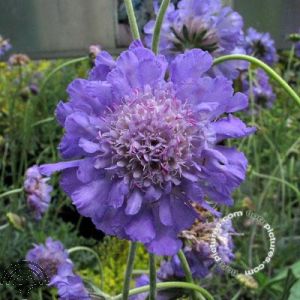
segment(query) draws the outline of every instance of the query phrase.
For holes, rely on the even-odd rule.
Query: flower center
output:
[[[146,87],[144,91],[137,91],[135,95],[126,98],[122,105],[109,115],[108,123],[109,131],[103,135],[110,145],[113,153],[112,158],[113,163],[117,168],[118,175],[127,178],[128,181],[142,188],[155,184],[162,185],[166,182],[180,183],[179,179],[184,169],[189,167],[189,163],[192,155],[192,149],[197,141],[199,129],[191,111],[188,106],[175,98],[169,91],[163,90],[157,90],[153,92],[150,87]]]

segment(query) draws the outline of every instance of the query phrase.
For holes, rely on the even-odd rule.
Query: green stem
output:
[[[70,254],[79,251],[84,251],[89,252],[94,255],[94,256],[97,260],[99,268],[100,278],[101,282],[100,283],[100,288],[103,289],[104,278],[103,267],[100,259],[98,254],[92,249],[84,246],[78,246],[68,249],[68,253]]]
[[[197,285],[189,283],[183,282],[159,282],[161,283],[157,283],[157,290],[172,289],[177,289],[179,288],[193,290],[199,293],[205,297],[205,299],[210,300],[214,300],[213,296],[206,290]],[[129,294],[130,296],[142,293],[149,292],[150,288],[150,285],[146,285],[138,288],[130,289]],[[122,298],[122,294],[121,294],[112,298],[112,300],[121,300]]]
[[[181,250],[178,252],[178,256],[180,260],[182,268],[183,268],[187,282],[193,283],[194,282],[193,279],[191,271],[187,260],[182,250]]]
[[[23,188],[19,188],[17,189],[11,190],[4,193],[0,194],[0,198],[3,198],[14,194],[21,193],[23,190]]]
[[[127,262],[127,266],[124,280],[123,287],[123,292],[120,298],[120,299],[127,300],[129,296],[130,284],[133,268],[135,257],[137,247],[137,243],[136,242],[132,242],[130,245],[130,247]]]
[[[58,66],[52,70],[49,74],[43,81],[41,85],[40,94],[43,91],[47,83],[52,77],[54,75],[63,68],[76,63],[79,62],[84,61],[89,59],[89,57],[81,57],[79,58],[73,59],[66,62]]]
[[[130,26],[132,34],[134,40],[140,40],[140,36],[138,27],[134,11],[133,5],[131,0],[124,0],[124,1],[126,8],[127,13]]]
[[[156,300],[156,268],[155,255],[151,253],[149,253],[149,262],[150,280],[150,287],[149,300]]]
[[[152,48],[153,52],[157,54],[158,53],[160,38],[161,33],[161,29],[166,12],[168,7],[170,3],[170,0],[163,0],[160,7],[157,17],[154,29],[154,32],[152,42]]]
[[[287,68],[287,72],[289,73],[291,69],[292,62],[294,57],[295,51],[295,43],[293,43],[291,48],[290,50],[288,62]]]
[[[181,263],[181,265],[185,275],[186,281],[190,283],[194,283],[193,276],[192,278],[192,273],[189,266],[188,262],[184,253],[181,249],[178,253],[178,256]],[[191,292],[192,299],[197,299],[195,292]]]
[[[285,91],[300,105],[300,98],[297,94],[281,76],[276,73],[273,69],[266,64],[260,60],[254,57],[248,55],[240,54],[233,54],[231,55],[227,55],[219,57],[214,60],[214,65],[216,65],[226,61],[237,60],[244,60],[249,62],[261,68],[273,79],[278,82]]]

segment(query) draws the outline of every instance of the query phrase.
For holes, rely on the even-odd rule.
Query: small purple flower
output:
[[[73,264],[69,258],[68,253],[60,241],[55,241],[51,238],[47,238],[45,244],[35,245],[34,244],[34,248],[29,251],[26,256],[26,260],[33,262],[39,265],[44,271],[47,275],[50,280],[57,274],[58,268],[62,265],[69,264],[71,267]]]
[[[11,44],[10,44],[8,39],[4,39],[0,34],[0,57],[2,56],[12,48]]]
[[[45,272],[49,279],[49,286],[55,286],[58,290],[59,299],[64,300],[79,300],[90,299],[82,281],[82,279],[73,272],[73,264],[69,257],[68,253],[60,241],[55,241],[51,238],[47,238],[45,244],[35,245],[33,249],[29,250],[26,256],[26,260],[33,262],[40,266]]]
[[[250,28],[247,30],[247,34],[245,37],[245,49],[247,54],[250,55],[254,56],[260,59],[266,63],[270,65],[272,65],[278,61],[278,57],[276,52],[275,43],[273,39],[271,37],[269,33],[263,33],[257,32],[254,28]]]
[[[193,0],[180,0],[176,10],[173,4],[169,6],[162,28],[160,44],[160,53],[164,54],[170,60],[174,58],[177,54],[183,53],[187,50],[197,48],[209,52],[214,58],[223,55],[237,53],[244,53],[242,46],[244,41],[243,28],[243,18],[229,7],[223,7],[220,0],[205,0],[201,1]],[[239,68],[245,69],[245,63],[238,62],[222,64],[222,68],[213,68],[218,71],[231,78],[237,77]],[[146,46],[151,47],[154,30],[155,21],[151,20],[144,27]],[[155,8],[157,13],[158,7]]]
[[[60,265],[58,269],[57,273],[52,279],[49,284],[51,286],[55,286],[58,290],[59,299],[64,300],[87,300],[91,299],[85,287],[81,278],[73,273],[72,265],[65,263],[67,264]]]
[[[253,87],[254,106],[254,111],[255,111],[260,108],[271,108],[273,105],[276,98],[276,96],[273,91],[273,89],[269,82],[269,78],[267,74],[261,69],[257,69],[254,74]],[[243,92],[248,94],[250,97],[250,93],[251,93],[249,84],[248,79],[244,79],[243,82]]]
[[[219,145],[221,141],[230,138],[240,138],[252,134],[256,129],[249,128],[231,113],[247,108],[248,103],[247,97],[240,93],[234,94],[231,81],[221,76],[214,78],[203,76],[212,66],[212,58],[208,53],[196,48],[180,55],[169,65],[163,56],[154,54],[151,50],[144,48],[140,42],[135,42],[115,61],[104,51],[97,56],[96,65],[88,80],[77,79],[67,88],[71,100],[67,103],[60,102],[56,111],[58,121],[66,130],[59,147],[62,157],[69,161],[40,166],[41,174],[49,175],[56,171],[63,171],[61,185],[81,214],[91,218],[96,227],[107,234],[134,241],[138,241],[145,244],[149,251],[161,255],[175,255],[182,244],[177,234],[192,225],[197,215],[191,203],[195,202],[208,207],[206,201],[207,196],[219,204],[232,204],[231,192],[244,180],[247,166],[247,161],[244,155],[235,149]]]
[[[51,178],[44,178],[40,173],[38,166],[32,166],[26,171],[24,185],[24,189],[27,195],[27,204],[30,209],[33,213],[36,219],[41,219],[42,216],[47,210],[51,200],[51,193],[53,189],[47,182]]]

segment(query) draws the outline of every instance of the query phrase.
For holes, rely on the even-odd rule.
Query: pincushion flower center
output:
[[[207,26],[204,21],[197,18],[191,18],[186,21],[184,25],[179,28],[175,28],[171,27],[171,30],[174,36],[174,50],[181,52],[183,52],[188,49],[198,48],[207,51],[211,53],[218,49],[218,38],[215,30],[211,29]]]
[[[127,178],[128,182],[133,182],[136,186],[145,187],[155,184],[162,185],[166,182],[171,181],[175,183],[179,183],[179,179],[184,169],[188,168],[188,164],[191,157],[192,149],[198,129],[193,115],[189,109],[188,105],[184,104],[173,96],[167,92],[159,91],[152,91],[146,88],[146,91],[138,92],[133,96],[126,98],[121,106],[117,108],[110,117],[109,124],[109,130],[106,136],[110,144],[113,151],[112,159],[118,170],[118,174]]]

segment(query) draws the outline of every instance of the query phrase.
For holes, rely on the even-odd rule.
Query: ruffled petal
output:
[[[217,141],[218,142],[228,138],[241,138],[249,135],[255,132],[257,128],[251,127],[247,127],[240,119],[235,117],[231,115],[227,116],[229,117],[223,118],[213,123],[212,125],[216,133]]]
[[[192,50],[188,51],[183,54],[177,56],[175,60],[171,63],[170,70],[170,77],[172,82],[179,86],[179,90],[182,84],[193,83],[204,73],[212,66],[212,58],[208,52],[197,49]]]

